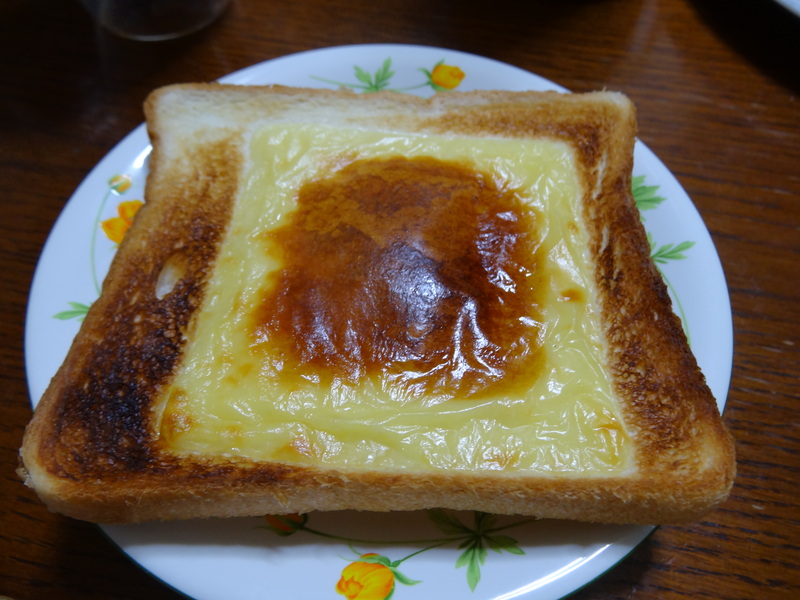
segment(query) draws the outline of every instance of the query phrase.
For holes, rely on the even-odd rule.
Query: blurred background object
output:
[[[123,37],[143,41],[156,41],[174,38],[196,32],[213,22],[228,6],[231,0],[80,0],[99,25]]]

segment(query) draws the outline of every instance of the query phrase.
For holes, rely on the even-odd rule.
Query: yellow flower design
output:
[[[115,193],[121,194],[128,190],[132,184],[132,179],[129,175],[125,174],[117,174],[112,177],[108,182],[108,184]]]
[[[136,199],[120,203],[117,208],[118,216],[109,219],[101,222],[101,226],[104,232],[109,239],[117,244],[121,243],[125,234],[130,227],[137,212],[144,203]]]
[[[457,66],[446,65],[441,63],[435,66],[431,73],[431,80],[435,85],[448,90],[451,90],[457,87],[465,77],[465,73]]]
[[[395,580],[395,574],[388,566],[375,562],[355,561],[343,569],[341,577],[336,586],[336,591],[350,600],[384,600],[390,596],[394,588]],[[377,553],[361,554],[361,558],[378,557]]]
[[[308,518],[305,514],[302,515],[295,513],[284,515],[266,515],[264,518],[266,522],[266,527],[279,535],[284,537],[292,534],[304,526]]]

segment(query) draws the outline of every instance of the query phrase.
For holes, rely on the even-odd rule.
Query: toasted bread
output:
[[[654,264],[630,188],[636,119],[631,101],[619,93],[452,92],[425,99],[399,94],[193,84],[164,87],[148,97],[145,109],[153,150],[143,206],[118,250],[103,286],[62,366],[36,409],[23,443],[21,472],[50,509],[81,519],[104,523],[347,509],[385,511],[436,507],[612,523],[671,523],[695,519],[727,498],[735,473],[733,446]]]

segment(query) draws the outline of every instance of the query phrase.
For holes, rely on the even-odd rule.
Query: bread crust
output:
[[[727,498],[735,475],[734,445],[689,347],[662,280],[651,259],[649,245],[630,191],[636,121],[633,106],[623,95],[605,92],[582,94],[487,92],[447,93],[427,99],[391,93],[361,95],[340,91],[189,84],[158,89],[144,105],[153,149],[144,205],[116,254],[98,301],[93,304],[66,358],[37,407],[22,444],[20,472],[51,509],[80,519],[108,523],[218,516],[236,516],[347,509],[386,511],[437,507],[613,523],[677,523],[695,519]],[[441,134],[519,138],[544,137],[562,140],[574,148],[584,189],[583,216],[588,231],[609,370],[635,450],[635,469],[621,476],[605,477],[387,473],[378,471],[304,467],[231,458],[175,457],[151,433],[151,401],[172,379],[209,278],[239,189],[245,124],[253,119],[298,119],[311,112],[322,122]],[[179,264],[180,278],[163,298],[155,293],[164,264]]]

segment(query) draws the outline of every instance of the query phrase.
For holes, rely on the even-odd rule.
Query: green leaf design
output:
[[[689,241],[685,241],[676,245],[669,243],[657,247],[651,235],[648,233],[648,238],[651,248],[651,256],[654,261],[659,264],[666,264],[670,261],[677,260],[683,260],[687,258],[684,253],[695,245],[695,242]]]
[[[415,580],[411,579],[397,570],[398,569],[391,569],[394,575],[396,580],[401,584],[411,586],[416,585],[422,582],[421,580]]]
[[[658,246],[649,231],[647,237],[651,250],[651,256],[658,269],[665,284],[671,293],[674,300],[674,305],[677,311],[685,332],[687,339],[691,346],[691,337],[685,311],[679,297],[667,276],[658,265],[665,264],[673,260],[682,260],[687,258],[684,252],[695,246],[695,242],[687,241],[681,243],[677,245],[671,244],[666,244]]]
[[[377,555],[363,555],[359,556],[358,561],[361,562],[373,564],[380,564],[389,568],[395,566],[389,558],[385,556],[375,554]]]
[[[461,568],[468,564],[471,559],[472,551],[471,547],[461,554],[457,559],[455,564],[456,568]]]
[[[497,515],[478,511],[474,512],[474,528],[469,527],[450,514],[440,509],[428,511],[429,517],[443,532],[453,535],[457,535],[462,539],[456,548],[464,550],[459,556],[456,562],[456,568],[467,567],[467,582],[473,592],[481,579],[481,566],[485,563],[488,553],[487,547],[498,553],[507,552],[517,555],[524,555],[524,551],[518,546],[518,542],[513,538],[495,532],[515,526],[519,523],[496,528]]]
[[[495,523],[497,519],[496,515],[488,513],[482,512],[475,512],[474,514],[475,530],[478,532],[482,532],[492,527]]]
[[[389,83],[395,72],[391,70],[391,58],[387,58],[379,69],[376,71],[374,85],[378,90],[385,88]]]
[[[347,83],[314,76],[312,78],[323,82],[353,89],[358,89],[365,93],[381,91],[387,87],[395,73],[391,68],[391,58],[387,58],[373,75],[361,67],[356,65],[354,67],[355,78],[361,83],[358,84]]]
[[[486,536],[488,546],[497,553],[501,553],[504,551],[518,555],[524,555],[524,551],[518,547],[518,542],[509,536],[499,535],[497,536]]]
[[[451,535],[456,535],[471,534],[472,530],[467,526],[462,523],[455,517],[447,513],[441,509],[432,509],[427,511],[429,517],[440,530],[445,533]]]
[[[660,186],[651,186],[645,185],[645,176],[641,175],[632,178],[632,192],[635,203],[640,212],[641,221],[646,221],[641,214],[642,211],[651,210],[659,206],[666,199],[656,194]],[[682,260],[688,258],[684,253],[694,246],[695,242],[685,241],[676,245],[671,243],[661,245],[657,245],[649,231],[647,237],[651,250],[650,255],[657,267],[675,260]],[[673,296],[676,308],[682,321],[687,338],[691,341],[684,310],[680,300],[665,273],[658,267],[663,279]]]
[[[76,302],[68,302],[72,310],[67,310],[56,313],[53,317],[60,320],[66,320],[75,319],[79,321],[83,321],[91,305],[88,305]]]
[[[356,77],[357,79],[368,86],[372,86],[372,78],[370,74],[358,66],[354,67]]]
[[[456,568],[467,567],[467,582],[472,592],[474,592],[481,578],[481,571],[480,567],[485,563],[487,552],[485,548],[481,545],[480,539],[476,539],[466,551],[460,555],[456,562]]]
[[[666,200],[663,196],[658,196],[657,193],[659,186],[648,186],[644,184],[645,176],[641,175],[632,178],[632,194],[637,207],[640,211],[653,210]]]

